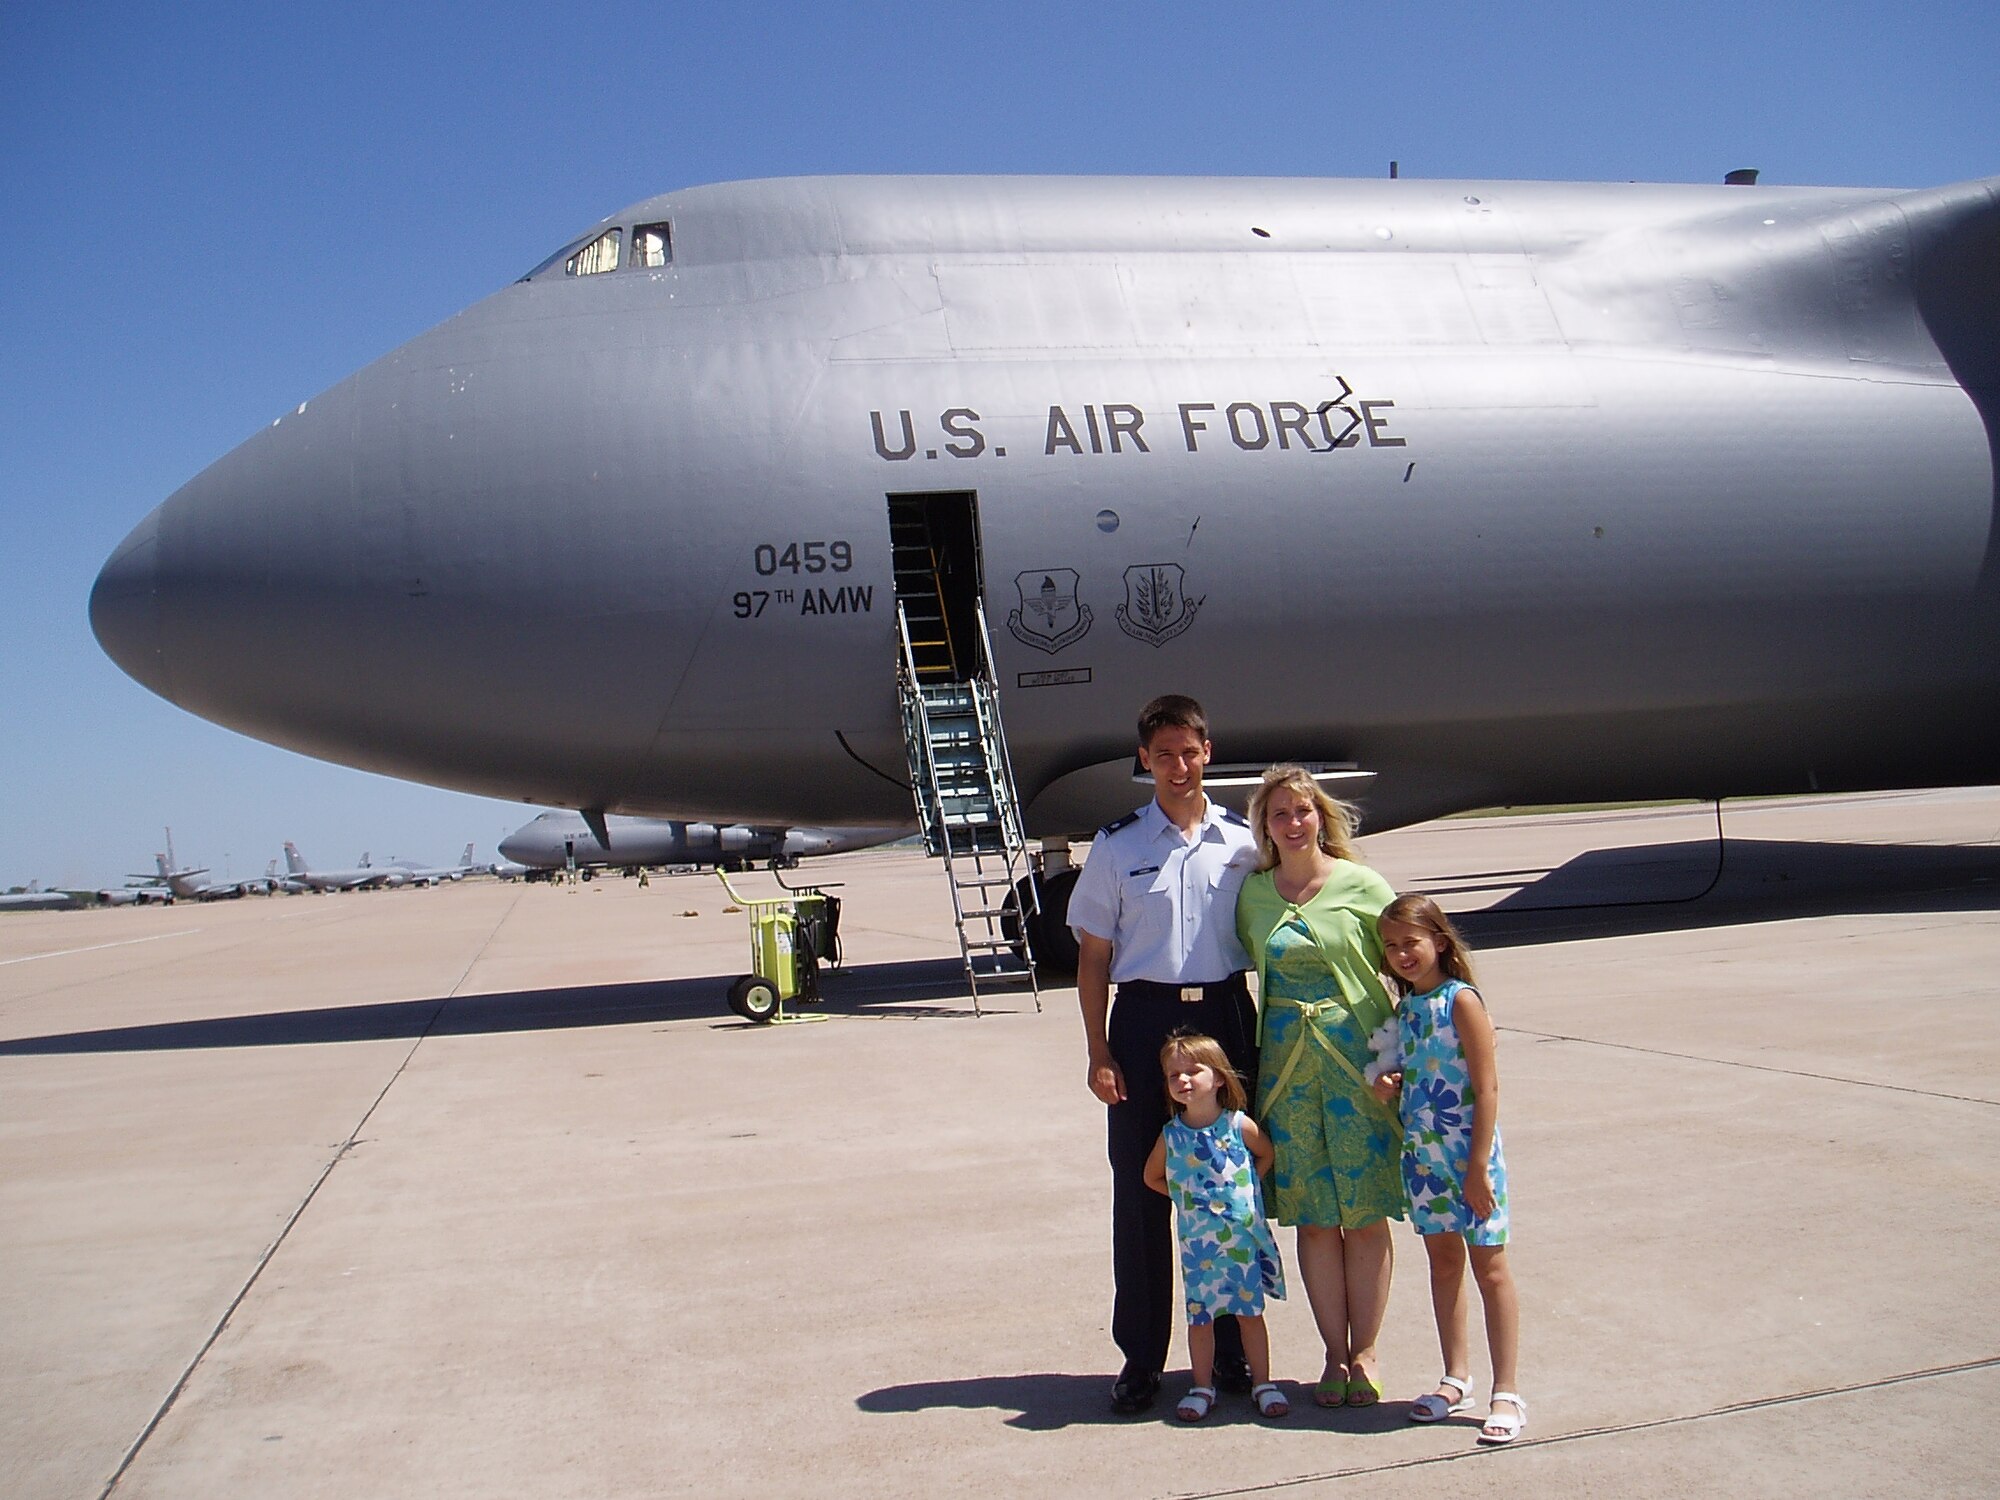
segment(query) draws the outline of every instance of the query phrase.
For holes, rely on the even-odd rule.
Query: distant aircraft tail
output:
[[[474,843],[468,842],[463,851],[459,864],[461,869],[469,869],[473,863]]]
[[[288,874],[303,875],[308,872],[308,867],[294,842],[286,841],[283,846]]]
[[[156,862],[159,878],[166,879],[172,873],[167,855],[163,853],[156,853]]]

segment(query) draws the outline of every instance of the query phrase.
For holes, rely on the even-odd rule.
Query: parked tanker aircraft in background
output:
[[[402,872],[409,883],[428,886],[444,882],[456,882],[471,874],[484,872],[484,867],[475,864],[473,860],[473,843],[468,843],[464,848],[459,862],[453,866],[424,866],[409,860],[391,858],[388,868]],[[369,863],[364,855],[363,866]]]
[[[133,879],[148,882],[144,885],[123,888],[143,900],[165,901],[233,899],[248,894],[271,894],[275,883],[270,875],[239,880],[212,877],[206,867],[180,867],[173,852],[171,827],[165,830],[166,852],[155,854],[156,872],[150,875],[134,875]],[[109,900],[107,904],[130,904],[124,900]],[[108,894],[100,893],[101,900]]]
[[[1205,701],[1220,761],[1324,763],[1377,829],[1479,805],[1948,785],[2000,781],[2000,543],[1994,522],[2000,423],[2000,177],[1929,190],[1400,180],[976,178],[766,180],[674,191],[615,214],[512,284],[284,415],[165,500],[108,559],[90,602],[97,637],[128,674],[190,711],[299,752],[466,791],[604,813],[792,825],[894,825],[913,811],[896,674],[898,606],[929,592],[953,661],[992,669],[1029,833],[1075,837],[1145,799],[1131,774],[1134,711],[1163,690]],[[927,555],[921,587],[897,569],[892,525]]]
[[[357,867],[315,870],[310,868],[294,842],[288,841],[283,844],[287,874],[281,879],[285,889],[315,891],[372,889],[409,884],[409,873],[400,867],[373,867],[365,853]]]
[[[500,842],[501,856],[527,869],[624,868],[694,865],[742,869],[765,863],[778,867],[794,867],[803,857],[845,852],[895,841],[916,831],[913,822],[896,827],[851,829],[759,828],[613,816],[604,819],[610,844],[602,843],[580,813],[553,811],[545,812]]]
[[[98,903],[107,906],[118,906],[160,904],[171,904],[175,897],[171,888],[154,883],[140,883],[114,888],[100,888],[95,893]]]
[[[89,904],[86,898],[73,891],[43,888],[39,883],[31,881],[27,886],[0,893],[0,912],[38,912],[82,909]]]

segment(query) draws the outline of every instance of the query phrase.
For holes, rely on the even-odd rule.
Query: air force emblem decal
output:
[[[1157,647],[1188,629],[1205,598],[1190,600],[1186,595],[1183,568],[1176,563],[1139,564],[1125,569],[1126,600],[1115,612],[1118,625],[1128,635]]]
[[[1075,570],[1060,568],[1022,572],[1015,577],[1021,605],[1008,616],[1009,631],[1024,644],[1054,654],[1083,637],[1092,625],[1092,614],[1088,606],[1080,604],[1077,597],[1079,576]]]

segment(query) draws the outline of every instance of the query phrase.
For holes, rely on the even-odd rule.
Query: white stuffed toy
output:
[[[1400,1046],[1400,1027],[1396,1018],[1392,1017],[1368,1037],[1368,1044],[1375,1059],[1363,1070],[1366,1081],[1373,1084],[1386,1075],[1401,1070],[1403,1063]]]

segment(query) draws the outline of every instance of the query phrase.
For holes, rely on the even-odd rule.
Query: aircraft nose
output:
[[[171,494],[112,554],[93,588],[91,624],[105,652],[137,682],[188,711],[277,745],[371,771],[533,802],[616,803],[658,734],[669,686],[682,680],[712,600],[700,585],[662,588],[656,560],[690,554],[693,522],[656,496],[668,482],[650,448],[616,431],[579,450],[573,408],[554,398],[568,390],[506,310],[504,293],[285,414]],[[632,476],[605,500],[598,467]]]
[[[135,527],[104,564],[92,589],[89,602],[90,625],[101,647],[124,672],[160,696],[169,696],[158,603],[158,510]]]

